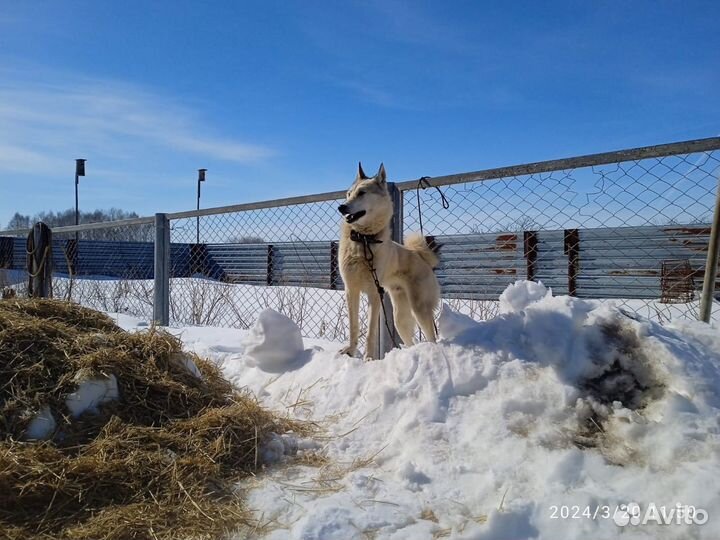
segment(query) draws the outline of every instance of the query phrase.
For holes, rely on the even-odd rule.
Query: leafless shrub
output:
[[[476,320],[488,320],[497,316],[499,312],[499,302],[491,300],[475,300],[454,298],[452,299],[444,299],[443,302],[447,304],[453,310],[467,315]]]
[[[233,304],[232,299],[232,285],[220,282],[214,282],[203,279],[186,279],[172,284],[176,294],[171,294],[170,303],[171,317],[173,321],[186,322],[196,325],[222,325],[227,324],[225,317],[225,309]]]

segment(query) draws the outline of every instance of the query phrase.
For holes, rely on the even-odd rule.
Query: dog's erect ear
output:
[[[356,177],[356,181],[367,179],[368,179],[362,168],[361,162],[359,162],[358,165],[358,169]]]
[[[386,174],[385,170],[384,165],[382,162],[377,173],[375,176],[379,184],[385,184],[386,182]]]

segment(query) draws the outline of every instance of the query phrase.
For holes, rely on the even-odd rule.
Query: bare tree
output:
[[[117,227],[84,231],[80,234],[80,238],[86,240],[135,241],[149,242],[153,240],[153,225],[138,225],[127,227]],[[8,224],[8,229],[20,229],[29,228],[33,222],[42,221],[52,228],[71,225],[75,225],[75,212],[73,208],[61,211],[43,211],[31,216],[16,212]],[[99,209],[87,212],[80,212],[79,223],[89,223],[115,221],[140,217],[136,212],[130,212],[114,207],[107,210]]]

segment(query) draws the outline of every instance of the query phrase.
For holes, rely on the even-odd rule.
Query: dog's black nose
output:
[[[342,204],[338,206],[338,210],[341,214],[346,215],[349,213],[348,205]]]

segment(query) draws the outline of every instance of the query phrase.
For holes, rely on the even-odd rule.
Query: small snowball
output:
[[[265,309],[260,313],[254,326],[243,341],[246,355],[250,357],[249,364],[267,372],[283,372],[295,368],[297,363],[303,356],[304,347],[300,329],[291,319],[271,309]]]
[[[519,312],[525,309],[530,305],[542,299],[552,295],[551,291],[540,282],[521,280],[509,285],[501,295],[499,299],[500,303],[500,313],[506,313]]]

